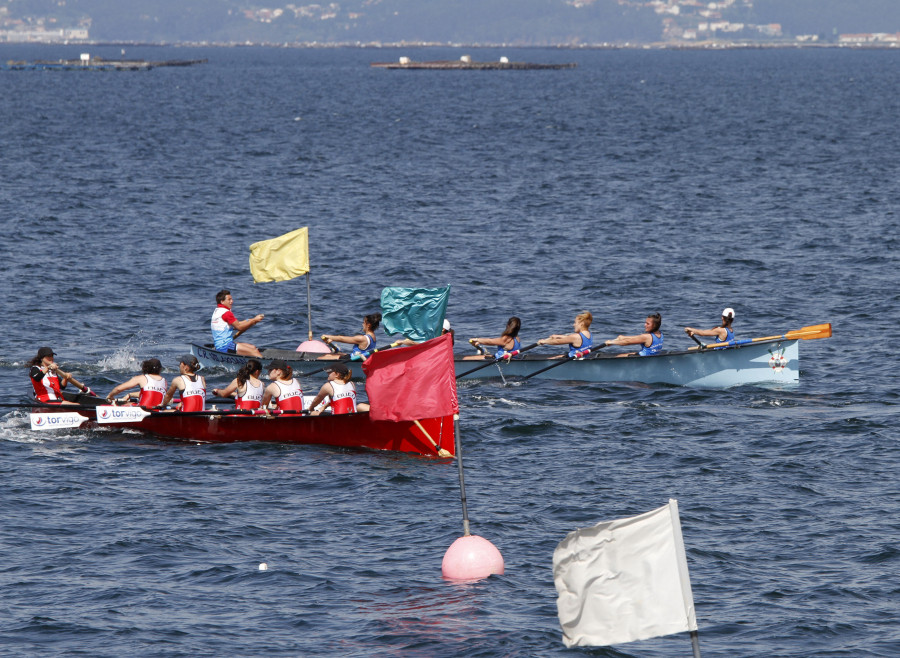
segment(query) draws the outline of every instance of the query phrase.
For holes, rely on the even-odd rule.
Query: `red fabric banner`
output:
[[[452,338],[449,333],[414,346],[397,348],[373,353],[362,365],[367,377],[365,386],[370,405],[370,417],[374,420],[405,421],[455,414],[459,410],[454,368]]]

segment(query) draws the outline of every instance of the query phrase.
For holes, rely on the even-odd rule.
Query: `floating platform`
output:
[[[554,70],[576,68],[576,63],[547,64],[520,62],[511,62],[503,56],[498,62],[478,62],[472,61],[470,56],[465,55],[458,60],[444,60],[420,62],[414,61],[407,57],[400,57],[398,62],[381,62],[371,63],[372,67],[391,69],[414,70]]]
[[[93,58],[88,55],[83,55],[79,60],[38,60],[29,62],[23,61],[10,60],[0,65],[0,69],[7,70],[62,70],[69,71],[73,70],[86,71],[135,71],[170,66],[188,66],[206,63],[208,59],[192,60],[148,61],[140,60],[106,60],[99,58]]]

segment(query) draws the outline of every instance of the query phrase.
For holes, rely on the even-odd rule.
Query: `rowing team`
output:
[[[568,353],[559,357],[575,358],[600,347],[613,345],[626,346],[640,346],[639,351],[622,354],[618,356],[650,356],[662,351],[664,338],[661,328],[662,316],[658,313],[648,315],[644,323],[644,332],[636,335],[620,335],[614,339],[607,340],[595,348],[590,328],[593,318],[591,312],[585,311],[576,316],[573,325],[574,332],[567,334],[555,334],[537,341],[536,345],[568,345]],[[479,337],[468,339],[471,344],[482,351],[480,355],[466,356],[467,361],[491,358],[498,359],[517,353],[522,349],[518,336],[521,326],[521,320],[516,316],[509,318],[506,327],[499,338],[485,338]],[[722,322],[719,326],[706,330],[685,327],[684,331],[691,337],[698,336],[714,337],[720,343],[734,340],[732,325],[735,315],[733,308],[725,308],[722,313]],[[484,351],[480,346],[493,346],[497,348],[493,356]]]
[[[291,368],[285,361],[278,359],[272,361],[267,368],[270,384],[265,387],[260,379],[263,367],[259,360],[249,359],[229,385],[223,389],[212,388],[213,395],[235,398],[235,408],[248,410],[273,408],[286,411],[302,411],[307,408],[313,416],[330,407],[333,414],[343,414],[369,410],[369,404],[358,402],[350,368],[344,363],[336,362],[323,368],[329,372],[328,379],[308,405],[304,404],[303,391]],[[168,387],[166,380],[161,374],[162,365],[159,359],[152,358],[142,362],[142,373],[113,388],[106,397],[106,401],[133,404],[146,408],[165,408],[179,395],[178,410],[186,412],[205,410],[207,388],[205,378],[197,373],[201,366],[194,355],[183,355],[179,361],[179,373]],[[50,347],[41,347],[30,365],[30,376],[36,400],[50,404],[76,404],[64,399],[62,391],[70,382],[84,394],[97,397],[90,388],[59,368],[54,361],[55,352]],[[137,387],[140,393],[129,393],[124,399],[116,400],[117,395]]]

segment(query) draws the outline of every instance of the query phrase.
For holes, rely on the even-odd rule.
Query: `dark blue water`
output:
[[[498,334],[510,314],[522,316],[525,342],[569,328],[575,312],[590,309],[598,338],[639,332],[646,313],[660,311],[669,345],[689,347],[682,326],[714,326],[723,307],[735,307],[738,336],[764,336],[831,321],[835,337],[802,342],[799,386],[711,391],[627,384],[465,382],[460,389],[471,529],[495,543],[506,559],[506,575],[465,586],[441,580],[440,559],[462,530],[456,462],[320,447],[182,445],[115,431],[31,433],[22,409],[0,414],[0,652],[4,655],[178,656],[563,655],[550,565],[553,547],[572,529],[679,501],[704,656],[900,656],[900,580],[896,341],[898,208],[900,204],[900,61],[896,52],[800,51],[474,51],[473,58],[579,63],[575,70],[506,72],[393,72],[369,68],[373,60],[458,58],[459,51],[132,48],[125,56],[157,60],[208,57],[207,65],[126,73],[0,72],[0,301],[5,319],[0,366],[1,400],[15,403],[28,388],[24,365],[42,344],[53,345],[61,362],[102,392],[135,373],[144,357],[159,356],[171,371],[190,341],[206,340],[214,293],[230,287],[239,318],[263,312],[267,319],[246,335],[257,344],[293,347],[307,335],[305,282],[253,285],[247,266],[249,243],[310,226],[313,331],[350,334],[377,305],[382,286],[452,286],[449,314],[459,337]],[[601,656],[689,656],[689,640],[682,635],[583,653]],[[2,59],[77,57],[80,48],[2,46]],[[120,49],[95,47],[92,54],[115,58]],[[213,386],[231,379],[222,372],[208,374]]]

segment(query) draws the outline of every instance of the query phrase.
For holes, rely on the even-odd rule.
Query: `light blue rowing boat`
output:
[[[478,361],[455,359],[457,379],[490,378],[526,378],[596,382],[635,382],[709,388],[725,388],[744,385],[796,384],[799,380],[799,340],[831,337],[831,324],[824,324],[807,327],[781,335],[719,343],[644,357],[630,356],[617,356],[598,350],[577,359],[555,359],[530,353],[521,354],[516,358],[493,361],[474,371],[480,365]],[[284,359],[301,376],[319,371],[327,365],[327,361],[318,360],[321,354],[274,349],[262,349],[264,367],[273,359]],[[192,344],[191,351],[205,368],[216,368],[234,372],[250,358],[219,352],[208,346]],[[363,378],[364,374],[361,367],[353,369],[354,377]]]

